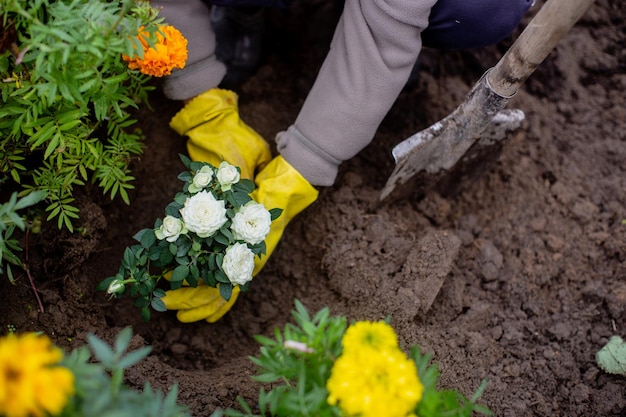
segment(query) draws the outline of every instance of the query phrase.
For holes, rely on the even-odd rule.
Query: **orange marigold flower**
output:
[[[188,55],[187,46],[187,41],[179,30],[170,25],[161,25],[156,33],[157,41],[154,48],[148,45],[149,33],[141,27],[138,37],[143,47],[143,59],[138,55],[131,57],[123,54],[123,59],[128,62],[129,69],[137,69],[144,74],[157,77],[161,77],[170,74],[174,68],[184,69]]]

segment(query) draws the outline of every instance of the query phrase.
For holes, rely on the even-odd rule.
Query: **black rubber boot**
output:
[[[264,13],[263,8],[255,7],[229,7],[213,6],[211,10],[211,22],[216,38],[216,57],[227,66],[227,73],[219,87],[228,89],[235,89],[248,79],[258,69],[261,59],[264,28]]]

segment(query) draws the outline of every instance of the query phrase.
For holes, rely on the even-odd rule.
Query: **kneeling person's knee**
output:
[[[514,30],[530,7],[534,4],[534,0],[515,0],[511,1],[495,0],[439,0],[432,9],[429,21],[429,27],[423,32],[422,37],[424,46],[441,49],[463,49],[481,47],[498,43]]]

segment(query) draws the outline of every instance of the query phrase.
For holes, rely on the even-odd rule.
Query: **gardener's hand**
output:
[[[224,300],[221,296],[218,288],[214,288],[200,283],[197,287],[184,287],[174,290],[167,291],[166,296],[161,299],[169,310],[178,310],[177,315],[178,320],[184,323],[205,320],[210,323],[213,323],[220,319],[226,312],[228,312],[236,300],[240,291],[238,286],[234,287],[229,301]]]
[[[272,222],[269,233],[265,238],[266,254],[260,258],[255,256],[255,267],[253,276],[259,273],[276,247],[288,223],[296,216],[316,200],[319,192],[294,168],[280,155],[271,161],[255,178],[256,187],[252,194],[254,200],[264,205],[266,209],[279,208],[283,210],[280,216]]]
[[[255,257],[254,277],[258,274],[277,245],[288,222],[317,198],[318,192],[304,178],[281,157],[272,160],[268,145],[265,140],[239,118],[237,106],[237,95],[230,91],[219,89],[212,89],[194,98],[172,119],[170,126],[180,134],[188,136],[188,151],[192,160],[203,161],[218,166],[223,159],[232,165],[240,166],[242,178],[253,179],[256,170],[261,170],[255,179],[256,188],[252,195],[255,200],[265,205],[266,209],[279,208],[283,209],[283,213],[272,223],[270,232],[266,238],[266,254],[261,258]],[[229,301],[223,300],[218,289],[201,284],[196,287],[186,287],[168,291],[162,300],[169,310],[178,310],[177,317],[182,323],[203,320],[213,323],[218,320],[232,307],[238,296],[240,289],[236,286]]]
[[[207,162],[217,167],[224,160],[241,169],[241,178],[252,180],[256,170],[263,168],[271,159],[269,144],[255,131],[240,119],[238,111],[238,97],[234,92],[221,89],[212,89],[197,96],[188,102],[171,120],[170,127],[181,135],[188,136],[187,149],[192,160]]]
[[[256,188],[252,194],[253,199],[265,205],[266,209],[279,208],[283,209],[281,215],[273,221],[269,233],[266,237],[266,254],[260,258],[255,256],[255,268],[252,276],[258,275],[277,245],[289,221],[316,200],[319,192],[280,156],[271,161],[255,178]],[[178,310],[177,317],[181,322],[191,322],[205,319],[210,323],[217,321],[232,307],[239,293],[239,287],[235,287],[230,300],[226,301],[221,297],[218,289],[203,285],[196,287],[184,287],[179,289],[168,291],[162,300],[169,310]]]

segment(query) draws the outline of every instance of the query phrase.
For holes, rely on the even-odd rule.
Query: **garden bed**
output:
[[[377,197],[394,165],[389,151],[394,144],[446,116],[463,98],[471,86],[506,51],[511,38],[492,48],[461,52],[423,51],[419,86],[404,91],[382,125],[372,145],[342,166],[336,186],[322,189],[319,200],[291,223],[273,257],[232,309],[219,323],[180,324],[173,313],[157,313],[145,324],[130,300],[109,301],[104,293],[94,291],[98,282],[117,271],[124,248],[133,243],[132,234],[153,224],[181,186],[176,177],[184,168],[177,155],[186,152],[184,140],[168,128],[168,121],[181,107],[155,91],[150,100],[153,109],[142,108],[136,116],[146,137],[146,152],[132,164],[136,180],[129,207],[119,200],[111,202],[94,186],[79,192],[82,233],[59,232],[54,225],[45,225],[42,233],[30,236],[28,264],[46,311],[40,312],[26,276],[19,277],[16,287],[1,279],[0,333],[14,326],[18,331],[41,330],[66,350],[84,344],[89,332],[111,342],[122,327],[133,326],[136,346],[151,344],[154,352],[127,375],[130,384],[141,388],[146,380],[162,390],[177,382],[180,389],[179,401],[188,405],[195,416],[207,416],[217,407],[235,407],[238,395],[253,403],[260,386],[249,378],[256,372],[248,357],[259,352],[253,335],[268,335],[289,321],[297,298],[312,312],[325,307],[352,320],[390,318],[403,346],[419,344],[440,364],[442,387],[458,389],[469,397],[484,378],[490,382],[481,401],[499,416],[617,416],[626,414],[626,379],[601,372],[595,362],[595,353],[615,334],[626,334],[626,88],[626,10],[622,4],[600,0],[539,68],[509,105],[525,111],[528,122],[520,133],[510,138],[499,154],[487,156],[477,170],[452,182],[381,204]],[[271,12],[268,57],[260,70],[239,92],[242,118],[269,140],[295,118],[325,54],[329,39],[338,14],[332,2],[298,2],[290,12]]]

